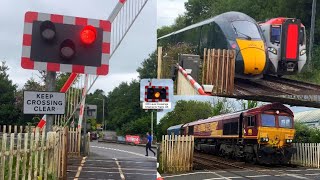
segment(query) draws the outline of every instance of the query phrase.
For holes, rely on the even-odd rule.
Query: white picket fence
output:
[[[294,154],[291,160],[292,165],[293,164],[310,167],[319,168],[320,162],[320,143],[294,143],[293,145],[296,149],[297,147],[297,153]]]

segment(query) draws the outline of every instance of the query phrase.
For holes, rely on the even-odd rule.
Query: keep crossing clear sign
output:
[[[65,93],[53,92],[46,92],[28,91],[24,91],[24,114],[64,114],[65,112]]]

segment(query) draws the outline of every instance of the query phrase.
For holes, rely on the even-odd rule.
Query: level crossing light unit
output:
[[[168,92],[166,88],[164,87],[148,87],[147,90],[147,95],[146,97],[149,101],[153,102],[164,101],[167,99],[168,99]]]
[[[111,28],[111,22],[106,20],[91,19],[85,18],[35,12],[30,11],[25,14],[24,34],[23,35],[22,51],[21,66],[25,69],[44,70],[54,72],[67,72],[84,74],[103,75],[107,75],[109,70]]]

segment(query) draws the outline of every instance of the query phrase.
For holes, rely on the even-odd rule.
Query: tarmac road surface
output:
[[[95,141],[90,143],[90,155],[81,159],[73,159],[69,160],[68,165],[68,179],[86,179],[121,180],[155,180],[157,174],[156,161],[156,157],[150,151],[148,157],[145,156],[145,147],[111,143],[99,143]]]

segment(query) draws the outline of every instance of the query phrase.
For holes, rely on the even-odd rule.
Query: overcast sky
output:
[[[188,1],[186,0],[158,0],[157,3],[157,14],[158,12],[157,19],[157,27],[172,25],[173,24],[175,19],[177,18],[179,14],[183,14],[185,11],[184,3]]]
[[[93,1],[83,0],[22,0],[0,0],[0,22],[1,26],[0,33],[0,60],[5,60],[10,68],[9,74],[11,79],[21,88],[28,79],[33,76],[36,77],[37,71],[22,69],[20,65],[24,19],[24,15],[26,11],[36,11],[45,13],[84,17],[98,19],[107,19],[109,15],[118,1],[119,0],[97,0]],[[111,90],[123,81],[130,81],[138,76],[136,70],[144,59],[156,49],[156,30],[157,26],[156,19],[156,7],[157,5],[156,0],[149,0],[145,7],[117,51],[112,58],[110,62],[110,69],[108,77],[100,77],[93,87],[93,91],[98,88],[107,92]]]

